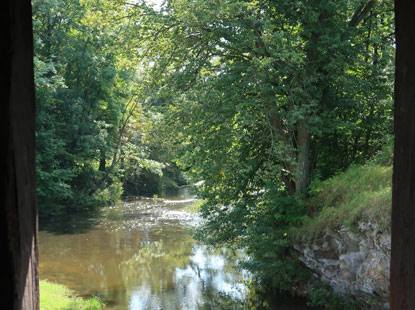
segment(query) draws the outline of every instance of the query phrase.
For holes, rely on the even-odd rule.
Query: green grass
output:
[[[353,228],[358,221],[365,221],[369,220],[375,222],[385,228],[390,225],[392,174],[392,167],[373,163],[362,166],[352,166],[346,171],[323,182],[312,184],[311,189],[310,207],[312,211],[311,217],[306,221],[303,226],[294,233],[294,235],[307,239],[315,238],[323,232],[327,228],[335,228],[343,225],[348,226]]]
[[[200,199],[201,200],[197,200],[193,203],[185,206],[184,211],[192,214],[196,214],[199,213],[200,209],[204,202],[204,201]]]
[[[86,299],[79,297],[75,296],[73,291],[72,291],[63,285],[50,282],[45,280],[40,280],[40,310],[99,310],[104,308],[104,304],[97,297],[93,297]]]

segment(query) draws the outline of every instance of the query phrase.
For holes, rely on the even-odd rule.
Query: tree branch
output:
[[[349,23],[349,26],[352,27],[356,27],[360,24],[363,19],[369,12],[371,8],[375,5],[376,1],[377,0],[370,0],[366,5],[362,2],[361,4],[355,12],[352,18]]]

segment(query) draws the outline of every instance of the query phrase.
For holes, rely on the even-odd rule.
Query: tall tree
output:
[[[152,67],[145,55],[145,44],[139,38],[147,33],[143,28],[139,32],[133,18],[142,16],[142,8],[124,1],[101,1],[35,0],[33,4],[36,94],[38,106],[36,123],[37,127],[37,175],[39,204],[41,213],[57,214],[64,211],[100,206],[112,203],[120,197],[123,186],[136,193],[140,192],[139,184],[130,181],[149,171],[159,179],[164,165],[151,157],[151,142],[144,137],[154,119],[144,106],[151,104],[154,82],[148,78],[148,69]]]
[[[374,0],[367,3],[339,1],[335,2],[313,1],[284,3],[263,1],[257,2],[242,1],[202,2],[175,1],[167,5],[159,20],[158,33],[162,38],[157,45],[157,59],[156,70],[160,70],[170,62],[171,78],[167,83],[189,96],[188,90],[198,91],[199,102],[216,100],[216,104],[221,105],[220,97],[215,98],[212,91],[220,83],[230,89],[235,88],[235,92],[229,92],[223,86],[223,102],[233,96],[227,107],[231,108],[233,102],[248,100],[262,106],[255,119],[264,119],[274,153],[279,149],[278,161],[285,172],[278,177],[284,180],[285,187],[291,192],[305,192],[318,154],[319,144],[328,144],[324,141],[337,130],[349,130],[367,114],[365,134],[353,130],[350,138],[356,141],[353,149],[347,150],[346,160],[336,168],[345,168],[362,153],[357,151],[364,143],[367,147],[365,154],[373,153],[380,146],[373,144],[373,126],[391,112],[390,84],[393,39],[390,3],[376,7]],[[372,22],[381,18],[381,32]],[[382,122],[386,127],[391,124],[390,117],[388,122]],[[340,132],[334,136],[348,136]],[[385,88],[384,93],[378,91]]]
[[[236,242],[250,249],[265,275],[273,275],[274,279],[282,279],[284,275],[275,276],[275,270],[293,271],[295,266],[282,263],[290,251],[284,234],[290,225],[297,225],[305,213],[304,206],[292,199],[292,195],[304,193],[312,176],[327,178],[337,171],[346,168],[350,163],[367,159],[382,146],[381,133],[391,132],[393,57],[393,12],[391,2],[333,1],[191,1],[181,0],[167,2],[160,12],[149,8],[136,25],[152,29],[143,38],[150,50],[154,63],[153,71],[160,85],[160,94],[169,104],[168,119],[174,141],[180,145],[179,163],[197,180],[205,180],[198,190],[200,197],[206,201],[201,210],[205,220],[200,236],[211,243]],[[275,254],[269,254],[269,244],[273,244]]]

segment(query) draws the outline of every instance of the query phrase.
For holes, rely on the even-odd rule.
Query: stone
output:
[[[356,230],[343,226],[338,229],[326,229],[323,236],[315,239],[310,242],[300,242],[295,245],[295,249],[299,252],[299,258],[304,264],[318,275],[320,279],[329,284],[335,291],[350,295],[367,305],[368,309],[389,309],[389,283],[391,244],[391,236],[389,227],[381,229],[378,224],[369,221],[358,223]]]

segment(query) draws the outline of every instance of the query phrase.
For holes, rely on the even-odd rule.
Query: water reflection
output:
[[[132,292],[129,305],[131,309],[212,309],[212,299],[223,298],[223,303],[231,301],[242,300],[245,287],[240,281],[240,275],[231,274],[227,271],[223,269],[227,263],[223,257],[213,254],[209,255],[207,249],[202,246],[196,245],[193,249],[193,253],[188,262],[184,266],[174,268],[172,280],[172,285],[170,288],[160,285],[160,290],[155,289],[148,283],[144,282]]]
[[[183,211],[183,207],[192,202],[192,198],[182,196],[180,201],[170,196],[168,199],[147,199],[118,205],[95,214],[87,218],[77,217],[64,218],[41,222],[39,237],[40,242],[39,261],[40,277],[65,284],[81,295],[98,295],[108,303],[108,309],[238,309],[237,303],[244,298],[245,287],[242,283],[243,274],[235,269],[239,253],[228,249],[209,249],[193,240],[188,230],[197,222],[197,218]]]

